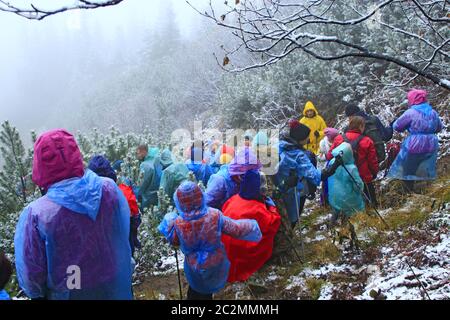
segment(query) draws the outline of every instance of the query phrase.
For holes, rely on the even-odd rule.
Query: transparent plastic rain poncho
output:
[[[436,134],[441,131],[443,126],[438,114],[432,108],[428,103],[423,103],[418,105],[414,105],[401,116],[394,124],[394,130],[401,132],[407,130],[409,135],[402,144],[400,152],[391,167],[388,176],[390,178],[405,180],[432,180],[437,178],[436,168],[439,146],[438,138]]]
[[[150,206],[151,205],[158,205],[158,198],[157,193],[159,189],[162,172],[162,166],[160,162],[159,152],[159,148],[153,148],[149,150],[149,154],[141,164],[140,167],[140,173],[138,195],[142,197],[141,210]]]
[[[255,242],[259,242],[262,236],[257,221],[248,219],[234,220],[226,217],[218,210],[206,206],[204,193],[200,196],[200,206],[190,207],[180,203],[177,195],[179,190],[183,190],[184,200],[194,188],[198,186],[191,182],[184,182],[174,195],[175,204],[180,215],[173,213],[167,214],[159,227],[159,231],[173,244],[179,244],[185,256],[184,271],[190,286],[196,291],[203,294],[209,294],[216,293],[224,287],[227,281],[230,265],[221,238],[222,234],[226,234],[234,238]]]
[[[282,194],[283,201],[285,202],[286,208],[290,221],[293,223],[297,221],[299,213],[301,192],[304,188],[303,179],[307,179],[311,184],[318,186],[321,181],[321,172],[315,168],[307,154],[297,146],[291,142],[286,140],[280,140],[279,147],[280,161],[277,174],[274,177],[274,181],[279,190]],[[297,188],[291,188],[289,189],[283,186],[291,174],[295,174],[298,178]]]
[[[65,180],[52,185],[45,196],[35,201],[25,208],[21,215],[17,226],[15,238],[15,251],[17,275],[20,286],[30,298],[45,298],[53,300],[123,300],[132,299],[132,284],[131,254],[129,239],[130,210],[127,202],[121,191],[112,180],[99,177],[88,169],[83,177]],[[79,267],[81,275],[81,290],[69,290],[67,285],[68,273],[73,266]]]
[[[174,163],[165,169],[162,174],[160,187],[163,188],[166,195],[170,196],[172,203],[173,201],[172,196],[180,184],[185,181],[189,179],[189,171],[186,165],[182,163]]]
[[[229,169],[229,165],[223,165],[217,173],[212,175],[208,183],[206,193],[206,201],[208,206],[218,209],[221,209],[224,203],[231,197],[239,192],[239,185],[232,179],[228,169]]]
[[[360,177],[358,169],[355,164],[352,150],[350,144],[344,142],[332,151],[332,155],[335,157],[342,152],[344,166],[340,166],[336,171],[334,175],[328,178],[328,182],[329,202],[331,207],[337,212],[350,216],[365,209],[365,205],[362,193],[364,187],[364,183]],[[330,165],[334,163],[335,159],[334,158],[330,161]],[[352,177],[347,173],[349,172]],[[353,177],[355,181],[351,178]]]
[[[4,301],[11,300],[9,294],[4,290],[0,290],[0,301]]]
[[[204,186],[206,186],[210,178],[213,173],[213,169],[212,168],[209,164],[201,163],[197,163],[190,161],[188,161],[186,165],[188,169],[188,170],[193,172],[198,182],[202,182]]]

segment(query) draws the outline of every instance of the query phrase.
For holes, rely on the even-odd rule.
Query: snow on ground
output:
[[[326,285],[321,288],[321,292],[319,297],[318,300],[330,300],[332,299],[332,295],[334,291],[334,287],[332,284],[328,283]]]
[[[406,262],[409,257],[404,254],[399,254],[393,257],[391,255],[394,250],[386,248],[382,252],[385,263],[382,270],[372,274],[368,280],[363,294],[355,298],[358,299],[371,299],[370,293],[372,290],[379,291],[383,294],[390,300],[397,300],[424,299],[425,292],[420,285]],[[434,246],[426,246],[423,251],[428,263],[420,268],[412,266],[414,272],[422,283],[429,294],[431,299],[450,299],[450,238],[447,233],[441,236],[441,242]]]
[[[373,293],[379,293],[376,297],[391,300],[418,300],[427,299],[425,292],[416,278],[416,275],[432,299],[450,299],[450,233],[448,229],[450,223],[449,204],[443,210],[432,213],[425,226],[427,233],[434,241],[430,242],[423,242],[413,239],[406,241],[406,245],[396,240],[379,249],[381,255],[369,264],[353,265],[350,259],[342,259],[348,263],[334,264],[326,264],[317,269],[307,268],[296,275],[292,275],[288,280],[286,290],[304,290],[307,286],[307,279],[320,279],[325,281],[320,290],[320,295],[319,299],[324,300],[336,298],[334,294],[344,290],[353,284],[345,281],[335,283],[332,279],[337,275],[347,280],[362,274],[366,274],[368,278],[362,285],[362,293],[355,296],[351,295],[347,297],[362,300],[374,300]],[[416,233],[423,232],[423,230],[412,229],[407,232],[398,232],[397,236],[402,239],[410,232]],[[323,237],[319,235],[314,240],[307,238],[308,241],[320,241]],[[390,210],[383,210],[382,215],[386,215]],[[412,207],[414,203],[408,203],[405,207]],[[407,261],[414,271],[415,275],[408,265]]]
[[[160,265],[158,266],[158,270],[163,270],[161,271],[156,271],[152,272],[152,275],[164,275],[174,273],[178,272],[177,271],[177,267],[175,255],[171,255],[171,256],[162,257]],[[178,257],[180,271],[184,269],[184,256],[179,250],[178,253]]]
[[[443,211],[433,213],[426,226],[436,225],[445,227],[436,231],[429,231],[433,236],[438,237],[436,243],[425,245],[418,244],[413,251],[402,250],[401,248],[383,247],[380,251],[382,255],[380,266],[382,270],[377,270],[368,278],[363,294],[354,298],[359,299],[371,299],[371,291],[381,292],[387,299],[392,300],[426,299],[425,291],[421,286],[418,280],[423,284],[431,299],[450,299],[450,235],[448,231],[448,227],[450,223],[450,216],[446,207]],[[421,257],[419,262],[414,263],[412,256],[417,256]],[[443,229],[444,233],[440,233]]]

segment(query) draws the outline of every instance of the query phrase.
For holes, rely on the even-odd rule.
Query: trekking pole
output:
[[[373,208],[377,215],[384,224],[388,229],[392,229],[390,227],[378,211],[374,206]],[[356,180],[349,171],[345,165],[346,164],[342,164],[343,167],[352,180],[355,184],[357,187],[358,185],[358,184]],[[367,201],[371,204],[372,204],[372,202],[370,198],[365,194],[363,190],[359,189],[359,191]],[[342,150],[341,152],[341,156],[343,154]]]
[[[283,233],[283,234],[286,238],[290,244],[295,254],[299,261],[303,263],[304,261],[301,257],[297,250],[296,250],[295,246],[293,242],[289,237],[287,234]],[[285,229],[287,233],[288,231],[288,229],[284,223],[281,223],[281,224]]]
[[[179,264],[178,255],[178,249],[175,248],[175,254],[177,270],[178,281],[179,289],[180,300],[183,300],[182,288],[181,279]]]
[[[294,190],[295,194],[296,210],[297,211],[298,223],[300,227],[300,240],[302,252],[302,257],[304,261],[304,245],[302,233],[302,229],[301,225],[299,207],[297,191],[297,186],[295,186]]]
[[[414,271],[412,267],[408,261],[407,257],[405,260],[405,261],[411,271],[412,271],[413,275],[419,283],[419,284],[424,291],[429,300],[432,300],[429,295],[426,289]]]

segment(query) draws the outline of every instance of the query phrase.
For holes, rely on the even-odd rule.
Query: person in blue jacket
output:
[[[3,300],[10,300],[10,295],[6,292],[5,288],[9,281],[12,274],[12,267],[10,261],[9,261],[4,253],[0,252],[0,301]]]
[[[301,124],[297,119],[291,119],[288,124],[288,132],[286,132],[280,137],[279,150],[280,161],[278,165],[278,171],[274,177],[274,182],[278,191],[281,195],[281,200],[284,202],[289,219],[293,228],[297,224],[307,197],[302,196],[306,185],[319,186],[321,182],[333,175],[336,170],[342,163],[342,159],[339,155],[333,164],[320,171],[314,166],[308,153],[304,147],[308,142],[310,133],[310,129],[305,125]]]
[[[223,288],[227,281],[230,265],[222,240],[222,233],[234,238],[258,243],[262,237],[260,229],[256,220],[248,219],[234,220],[223,215],[221,211],[207,206],[204,194],[196,183],[186,181],[179,186],[174,195],[174,200],[178,213],[173,212],[166,215],[158,228],[161,232],[172,245],[179,246],[185,256],[184,263],[184,271],[189,284],[188,300],[212,300],[212,295]]]
[[[444,128],[438,114],[427,101],[427,91],[414,89],[408,93],[408,100],[410,108],[399,118],[395,122],[393,126],[396,131],[401,132],[407,131],[409,135],[402,144],[401,148],[389,171],[388,178],[402,180],[408,192],[414,192],[414,181],[427,180],[433,180],[437,178],[436,168],[439,146],[437,134]]]

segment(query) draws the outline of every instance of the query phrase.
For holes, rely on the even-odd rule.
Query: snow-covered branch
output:
[[[87,9],[94,9],[102,7],[114,6],[124,1],[125,0],[99,0],[99,1],[81,0],[75,1],[75,3],[70,5],[64,6],[59,6],[55,8],[51,9],[47,9],[41,8],[34,4],[30,3],[29,7],[22,7],[14,4],[9,1],[0,0],[0,11],[12,13],[16,14],[27,19],[34,20],[42,20],[47,17],[60,13],[72,10]]]
[[[233,35],[238,39],[239,47],[232,49],[224,47],[225,58],[222,67],[231,72],[238,72],[267,66],[282,60],[293,52],[300,50],[317,59],[324,60],[336,60],[348,58],[372,59],[392,63],[449,90],[448,81],[442,80],[450,63],[449,44],[450,34],[448,24],[450,20],[446,6],[449,0],[423,1],[389,0],[377,1],[368,6],[367,1],[359,0],[340,1],[328,0],[306,0],[294,2],[289,0],[243,0],[234,5],[228,4],[227,10],[222,14],[209,2],[210,10],[203,12],[196,10],[199,14],[214,21],[219,26],[231,30]],[[255,63],[237,66],[232,56],[244,49],[259,59]]]

